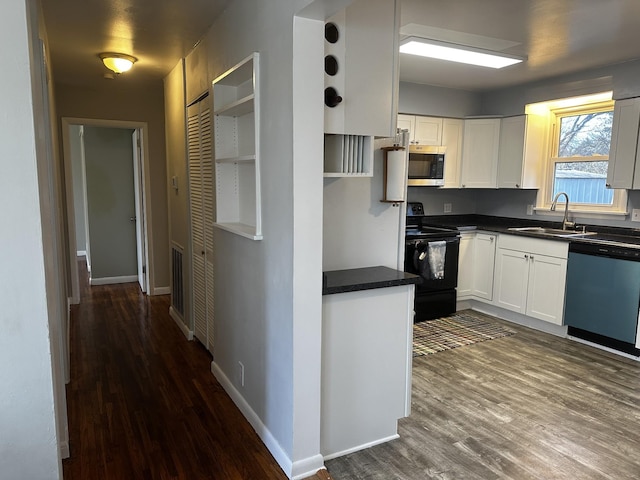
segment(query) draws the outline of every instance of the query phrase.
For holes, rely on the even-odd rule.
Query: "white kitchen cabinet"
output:
[[[497,235],[483,232],[462,232],[460,242],[457,299],[461,300],[474,299],[491,301],[493,297],[493,277]]]
[[[442,145],[446,147],[445,155],[444,188],[460,188],[461,184],[462,160],[462,150],[464,126],[464,122],[462,119],[444,118],[442,129]]]
[[[213,82],[214,124],[216,181],[216,227],[255,240],[262,240],[260,177],[260,108],[259,53],[254,53],[218,77]]]
[[[333,294],[323,296],[322,351],[322,381],[320,450],[325,459],[333,458],[397,438],[397,420],[410,414],[414,285],[403,285],[390,287]]]
[[[476,232],[461,232],[460,237],[459,252],[458,269],[457,296],[457,300],[465,300],[471,297],[473,286],[473,275],[474,243]]]
[[[410,143],[412,145],[415,133],[415,126],[416,116],[414,115],[398,114],[397,119],[397,128],[401,130],[407,130]]]
[[[339,36],[335,43],[325,42],[325,55],[333,55],[338,61],[338,70],[335,76],[325,74],[325,88],[333,87],[344,100],[333,107],[325,106],[325,133],[388,137],[395,135],[398,97],[399,25],[400,2],[393,0],[357,0],[326,21],[337,25]]]
[[[499,307],[562,326],[568,250],[568,243],[506,235],[500,235],[495,262],[495,289],[494,304]]]
[[[462,160],[462,178],[461,187],[466,188],[497,188],[497,176],[500,128],[500,118],[482,118],[480,119],[465,119],[464,126]]]
[[[548,120],[545,116],[528,114],[518,116],[501,118],[501,123],[498,162],[498,171],[497,184],[498,188],[535,189],[540,188],[543,181],[543,169],[546,147],[546,135]]]
[[[473,284],[472,295],[476,298],[491,301],[493,297],[494,281],[494,275],[493,277],[496,246],[496,241],[497,235],[488,233],[477,232],[474,242],[474,261]]]
[[[607,177],[607,188],[640,188],[640,169],[636,168],[638,161],[638,138],[640,123],[640,97],[615,101],[615,103]]]
[[[443,141],[443,119],[438,117],[418,116],[400,114],[398,116],[397,127],[403,129],[409,130],[409,134],[410,144],[430,145],[441,146]]]

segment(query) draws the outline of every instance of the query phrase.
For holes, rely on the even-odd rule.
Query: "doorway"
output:
[[[146,124],[142,122],[125,122],[89,119],[63,118],[62,122],[68,218],[68,232],[72,295],[72,303],[79,303],[79,282],[76,255],[86,255],[92,285],[129,282],[138,282],[143,293],[148,291],[151,268],[149,261],[149,208],[146,196],[148,182]]]

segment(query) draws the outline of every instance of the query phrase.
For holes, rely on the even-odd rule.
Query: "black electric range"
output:
[[[422,277],[424,283],[416,286],[414,309],[414,321],[418,322],[448,316],[456,311],[456,292],[458,268],[459,244],[459,233],[457,229],[432,226],[428,225],[428,217],[424,215],[423,204],[416,202],[408,202],[407,207],[405,242],[405,271]]]

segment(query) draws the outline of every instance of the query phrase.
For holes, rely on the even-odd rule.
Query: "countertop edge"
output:
[[[391,287],[417,284],[422,283],[421,277],[412,274],[382,266],[377,266],[373,267],[367,267],[323,272],[323,284],[322,295],[328,295]]]

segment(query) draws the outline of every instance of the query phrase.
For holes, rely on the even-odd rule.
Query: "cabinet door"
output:
[[[633,184],[640,119],[640,98],[633,98],[615,102],[607,178],[607,186],[611,188],[632,188]]]
[[[459,253],[458,279],[457,286],[457,296],[458,300],[468,299],[472,295],[474,266],[473,264],[474,258],[475,233],[462,233],[460,238]]]
[[[397,128],[404,130],[404,129],[408,130],[410,143],[413,144],[415,136],[415,116],[411,115],[399,114],[397,117]]]
[[[460,119],[453,119],[443,118],[442,141],[442,145],[446,147],[446,154],[444,177],[444,188],[460,188],[461,184],[462,148],[464,125],[464,121]]]
[[[491,301],[493,297],[494,283],[494,269],[496,246],[496,235],[481,233],[477,233],[474,240],[473,284],[473,296]]]
[[[567,261],[563,259],[541,255],[530,255],[526,309],[526,315],[559,325],[563,324],[563,313],[566,277]]]
[[[439,146],[442,144],[443,126],[443,118],[416,116],[415,123],[415,143],[423,145],[434,145]]]
[[[510,310],[525,314],[526,309],[526,303],[529,265],[529,255],[523,252],[499,248],[496,254],[496,259],[495,274],[496,282],[495,305]]]
[[[526,115],[504,118],[501,121],[500,140],[499,144],[498,183],[498,188],[521,188],[522,186],[526,122]]]
[[[497,173],[500,127],[500,119],[471,119],[464,122],[462,174],[462,187],[471,188],[497,188]]]

